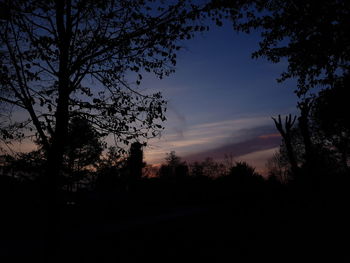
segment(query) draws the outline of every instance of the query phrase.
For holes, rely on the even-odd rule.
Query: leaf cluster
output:
[[[241,7],[240,12],[233,16],[234,24],[235,29],[241,31],[248,33],[254,30],[259,30],[262,38],[259,44],[259,49],[252,54],[253,58],[264,57],[274,63],[276,63],[287,60],[288,64],[287,70],[283,72],[278,80],[280,82],[293,78],[297,79],[297,88],[296,92],[298,96],[303,96],[311,89],[318,86],[331,86],[339,79],[349,74],[350,64],[350,37],[348,33],[350,29],[349,17],[350,15],[350,2],[345,0],[330,1],[324,0],[320,1],[270,0],[251,0],[249,1],[241,1]]]

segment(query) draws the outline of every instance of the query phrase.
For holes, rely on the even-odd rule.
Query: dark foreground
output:
[[[296,191],[292,193],[271,192],[259,193],[241,193],[226,199],[209,200],[198,202],[188,202],[184,200],[177,202],[148,202],[143,199],[124,200],[123,204],[116,202],[103,203],[88,201],[82,204],[66,205],[62,207],[60,223],[60,244],[57,248],[58,262],[125,262],[146,261],[180,262],[209,260],[213,262],[254,262],[262,260],[277,262],[295,261],[315,262],[321,260],[328,262],[350,262],[348,202],[344,201],[344,196],[337,197],[310,193],[306,196]],[[40,207],[22,201],[9,207],[3,206],[0,243],[0,262],[43,262],[45,242],[43,231],[45,224],[45,218]]]

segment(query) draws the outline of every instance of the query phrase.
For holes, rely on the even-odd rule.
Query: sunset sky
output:
[[[224,159],[225,154],[233,156],[236,161],[246,160],[260,172],[264,172],[266,160],[276,151],[280,143],[280,137],[274,126],[271,116],[284,115],[291,113],[295,113],[297,97],[293,92],[295,86],[293,81],[281,84],[276,83],[276,79],[286,67],[287,63],[272,64],[263,59],[256,60],[251,58],[251,53],[258,48],[259,33],[252,33],[248,35],[235,33],[228,22],[222,27],[211,26],[210,31],[197,36],[192,40],[183,42],[184,48],[179,54],[175,73],[170,76],[160,80],[150,74],[145,76],[141,85],[141,92],[152,93],[160,91],[168,102],[167,112],[167,121],[163,124],[165,129],[161,137],[150,140],[145,151],[145,161],[149,164],[161,164],[169,151],[175,151],[177,155],[188,161],[204,160],[208,156],[220,161]],[[19,151],[29,151],[34,148],[32,143],[23,143],[19,145],[14,144],[14,150]]]
[[[293,81],[281,84],[276,83],[276,79],[285,67],[287,63],[272,64],[263,59],[256,60],[251,58],[251,53],[258,48],[259,34],[236,34],[227,22],[222,28],[212,27],[210,31],[198,36],[194,39],[184,43],[185,49],[179,54],[176,72],[172,75],[162,80],[158,80],[150,76],[143,82],[143,88],[147,91],[161,91],[168,101],[167,121],[162,137],[149,141],[149,146],[145,151],[145,159],[147,163],[156,164],[162,162],[166,154],[171,151],[175,151],[179,156],[188,161],[199,160],[209,157],[219,160],[224,158],[225,154],[233,155],[236,160],[245,160],[263,172],[267,160],[277,148],[280,143],[280,138],[270,117],[282,114],[295,113],[296,98]]]

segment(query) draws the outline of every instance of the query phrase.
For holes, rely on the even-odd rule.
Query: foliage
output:
[[[266,163],[266,167],[268,172],[268,178],[273,178],[273,180],[277,180],[280,182],[285,184],[288,183],[290,175],[290,169],[289,162],[285,160],[285,156],[284,156],[280,153],[281,149],[281,147],[278,151],[273,154],[273,156],[268,159]]]
[[[177,156],[175,151],[171,151],[171,152],[166,154],[166,159],[165,157],[166,163],[167,165],[172,166],[176,166],[180,165],[182,161],[181,162],[181,157]]]
[[[98,163],[97,168],[95,173],[94,188],[99,191],[116,191],[122,184],[122,171],[126,164],[126,160],[125,156],[121,155],[116,147],[112,146],[108,148],[106,155],[102,155]]]
[[[173,72],[176,64],[176,53],[181,47],[179,40],[191,39],[195,33],[207,30],[200,20],[202,12],[207,12],[208,6],[206,2],[199,4],[194,1],[177,0],[172,2],[147,0],[137,1],[71,0],[67,1],[39,0],[24,1],[20,0],[6,0],[1,2],[1,10],[8,10],[0,15],[0,72],[1,134],[4,140],[18,139],[24,136],[34,138],[43,146],[47,155],[49,171],[57,174],[63,162],[64,148],[67,141],[69,119],[79,116],[87,120],[103,136],[112,135],[119,151],[125,150],[124,146],[138,139],[142,140],[159,135],[162,129],[161,123],[165,120],[166,102],[159,93],[151,94],[141,94],[137,89],[145,73],[151,72],[161,78]],[[21,118],[15,120],[12,114],[21,111]],[[19,132],[15,133],[5,132],[11,127]]]
[[[211,158],[206,158],[206,159],[200,162],[196,162],[192,163],[189,165],[190,171],[191,176],[198,177],[218,178],[218,177],[222,176],[225,172],[226,168],[223,164],[215,161]]]
[[[143,174],[143,169],[146,165],[143,161],[143,153],[142,144],[138,142],[135,142],[131,144],[128,154],[121,155],[115,147],[109,147],[107,152],[100,160],[97,166],[96,175],[96,186],[98,190],[105,189],[110,189],[107,191],[112,191],[117,189],[121,190],[121,189],[125,190],[135,186],[135,184],[139,183],[141,178]]]
[[[311,115],[314,122],[315,129],[321,132],[326,139],[324,142],[331,146],[338,153],[338,158],[344,167],[347,167],[347,163],[349,158],[350,148],[350,143],[349,138],[350,132],[347,96],[347,89],[348,83],[341,83],[332,89],[326,89],[320,92],[318,97],[315,100]]]
[[[348,0],[330,1],[325,0],[319,1],[308,0],[306,1],[299,1],[289,0],[285,1],[277,0],[252,0],[248,1],[239,1],[241,6],[240,12],[233,14],[234,25],[237,30],[249,33],[252,29],[259,29],[261,33],[262,38],[259,49],[253,53],[252,57],[265,57],[269,60],[274,63],[287,60],[288,64],[287,70],[280,76],[279,81],[283,81],[290,78],[296,78],[298,82],[296,93],[300,96],[305,95],[310,89],[320,85],[332,87],[336,82],[349,75],[350,59],[349,44],[350,46],[349,25],[348,18],[350,15],[350,4]]]
[[[44,166],[45,160],[44,154],[41,150],[32,151],[27,153],[19,153],[14,156],[6,155],[2,155],[0,161],[1,163],[2,173],[11,176],[20,180],[34,180],[38,178],[42,174]]]
[[[247,163],[242,161],[239,161],[235,163],[235,164],[230,170],[229,176],[249,177],[253,176],[257,176],[259,175],[255,172],[255,168],[251,166]]]
[[[307,165],[306,151],[304,139],[300,130],[300,125],[299,125],[292,128],[290,134],[290,142],[292,146],[293,155],[296,161],[298,171],[292,171],[285,139],[282,140],[279,150],[269,159],[266,165],[268,169],[269,174],[277,177],[282,182],[286,183],[296,177],[295,172],[300,173]],[[311,114],[308,118],[311,144],[313,149],[312,154],[312,158],[316,163],[311,165],[318,167],[313,167],[314,171],[313,172],[331,173],[341,166],[340,158],[336,158],[339,152],[333,145],[329,138],[320,127],[316,118]],[[315,111],[314,106],[312,111]]]
[[[185,178],[188,174],[188,167],[186,163],[182,161],[180,157],[176,155],[175,151],[170,151],[172,152],[168,153],[165,159],[166,160],[166,164],[161,165],[160,169],[159,170],[159,177],[166,179],[175,179]]]
[[[298,106],[302,113],[299,119],[299,143],[293,147],[291,147],[287,136],[281,153],[282,158],[286,147],[292,166],[293,173],[297,174],[296,163],[301,162],[301,166],[312,166],[321,173],[318,163],[334,166],[334,157],[338,154],[338,165],[347,168],[349,147],[348,134],[348,122],[346,92],[349,85],[350,67],[350,47],[349,26],[350,6],[349,1],[344,0],[334,1],[314,1],[310,0],[304,1],[289,0],[285,1],[275,0],[251,0],[247,1],[238,1],[231,5],[233,23],[236,30],[248,33],[256,29],[261,36],[258,50],[251,54],[253,58],[265,57],[273,63],[287,62],[287,67],[277,81],[282,82],[288,79],[296,79],[297,83],[296,93],[301,100]],[[291,148],[299,152],[299,160],[293,161]],[[302,105],[309,107],[303,110]]]
[[[65,164],[66,168],[70,171],[78,171],[89,168],[97,163],[104,148],[104,145],[101,141],[101,135],[97,133],[93,126],[85,119],[79,117],[75,117],[70,120],[68,135],[67,138],[67,145],[65,149]]]
[[[250,165],[246,162],[242,161],[236,161],[230,169],[228,173],[216,179],[217,185],[220,189],[217,191],[222,191],[224,195],[230,196],[234,196],[240,193],[252,193],[261,190],[263,185],[264,185],[265,181],[261,175],[255,171],[255,168]]]

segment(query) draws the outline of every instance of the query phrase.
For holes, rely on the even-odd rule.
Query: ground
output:
[[[298,261],[315,262],[321,260],[331,262],[350,262],[348,252],[348,234],[346,213],[340,215],[338,209],[331,210],[309,204],[302,206],[292,199],[287,202],[259,200],[254,200],[217,202],[193,205],[180,205],[150,207],[147,214],[147,207],[129,207],[127,212],[113,213],[91,208],[87,211],[76,213],[80,208],[72,207],[62,210],[60,247],[56,250],[61,262],[127,262],[144,261],[181,262],[209,260],[213,262],[254,262],[264,260],[275,262]],[[22,262],[30,260],[41,262],[45,245],[42,230],[43,224],[35,214],[40,211],[16,211],[17,218],[2,225],[1,246],[1,262]]]

